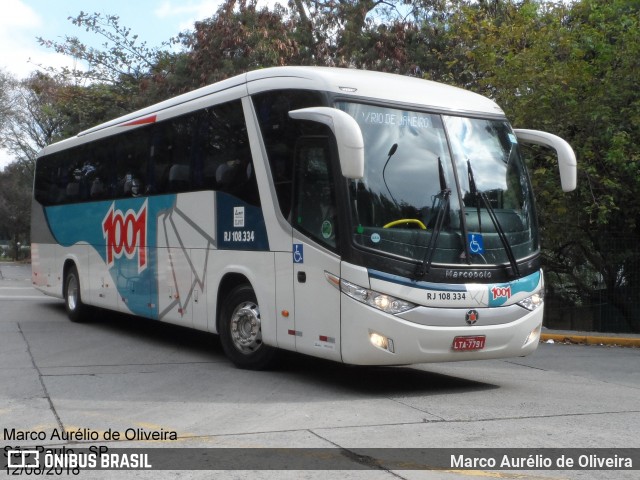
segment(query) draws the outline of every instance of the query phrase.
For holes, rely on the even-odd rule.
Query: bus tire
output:
[[[220,329],[220,340],[224,351],[228,358],[239,368],[255,370],[262,370],[271,366],[274,362],[276,351],[273,347],[269,347],[262,342],[261,318],[256,296],[251,286],[247,285],[240,285],[232,290],[225,299],[221,308]]]
[[[81,294],[80,281],[77,269],[75,265],[72,265],[68,270],[65,276],[64,283],[64,293],[65,309],[70,320],[74,322],[81,322],[85,320],[85,316],[84,314],[86,309],[82,301]]]

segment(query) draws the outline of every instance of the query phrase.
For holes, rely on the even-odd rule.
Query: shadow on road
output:
[[[276,367],[268,373],[277,376],[282,380],[287,380],[304,384],[310,381],[317,387],[322,387],[322,383],[335,392],[336,388],[344,393],[357,394],[372,398],[394,396],[458,394],[495,389],[500,386],[404,366],[390,367],[352,366],[295,353],[282,351]],[[235,370],[239,377],[256,373],[235,369],[224,355],[217,335],[157,321],[100,309],[91,309],[84,327],[117,333],[130,338],[137,338],[148,345],[153,342],[158,348],[187,349],[196,354],[211,358],[213,370],[219,368]],[[50,312],[55,311],[55,315],[65,315],[63,303],[42,303],[39,307]]]

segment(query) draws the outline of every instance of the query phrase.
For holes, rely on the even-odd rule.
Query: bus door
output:
[[[332,280],[340,277],[340,258],[336,251],[337,221],[337,207],[335,199],[335,187],[331,170],[332,149],[328,138],[323,136],[300,137],[296,146],[295,156],[292,222],[294,226],[292,244],[293,278],[295,305],[295,321],[296,351],[334,360],[341,361],[340,334],[340,291]]]

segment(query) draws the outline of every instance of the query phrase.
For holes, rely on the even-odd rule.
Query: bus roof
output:
[[[76,136],[45,148],[41,154],[47,153],[84,142],[78,138],[94,133],[101,132],[108,137],[107,129],[116,126],[132,126],[154,122],[157,114],[167,113],[169,117],[175,115],[168,110],[229,90],[240,88],[246,95],[275,89],[294,88],[323,91],[352,98],[389,103],[395,103],[461,114],[485,116],[504,116],[504,112],[495,102],[481,95],[462,89],[444,84],[412,77],[386,73],[354,69],[323,67],[302,67],[272,67],[241,74],[175,97],[101,124],[81,132]]]
[[[481,115],[497,115],[504,116],[502,109],[493,101],[481,95],[457,87],[409,76],[363,70],[325,67],[275,67],[246,73],[250,94],[252,82],[273,80],[275,89],[278,81],[288,77],[298,79],[302,85],[307,84],[307,88],[367,99],[418,106],[445,111]]]

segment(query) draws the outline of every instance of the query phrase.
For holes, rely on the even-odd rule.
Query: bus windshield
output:
[[[354,240],[357,245],[385,254],[417,261],[420,265],[443,264],[511,265],[517,273],[517,260],[531,256],[539,250],[538,232],[532,195],[527,172],[519,152],[516,137],[506,120],[483,119],[410,111],[350,102],[338,102],[337,106],[355,118],[362,130],[365,147],[365,173],[362,179],[350,181],[350,189]]]

